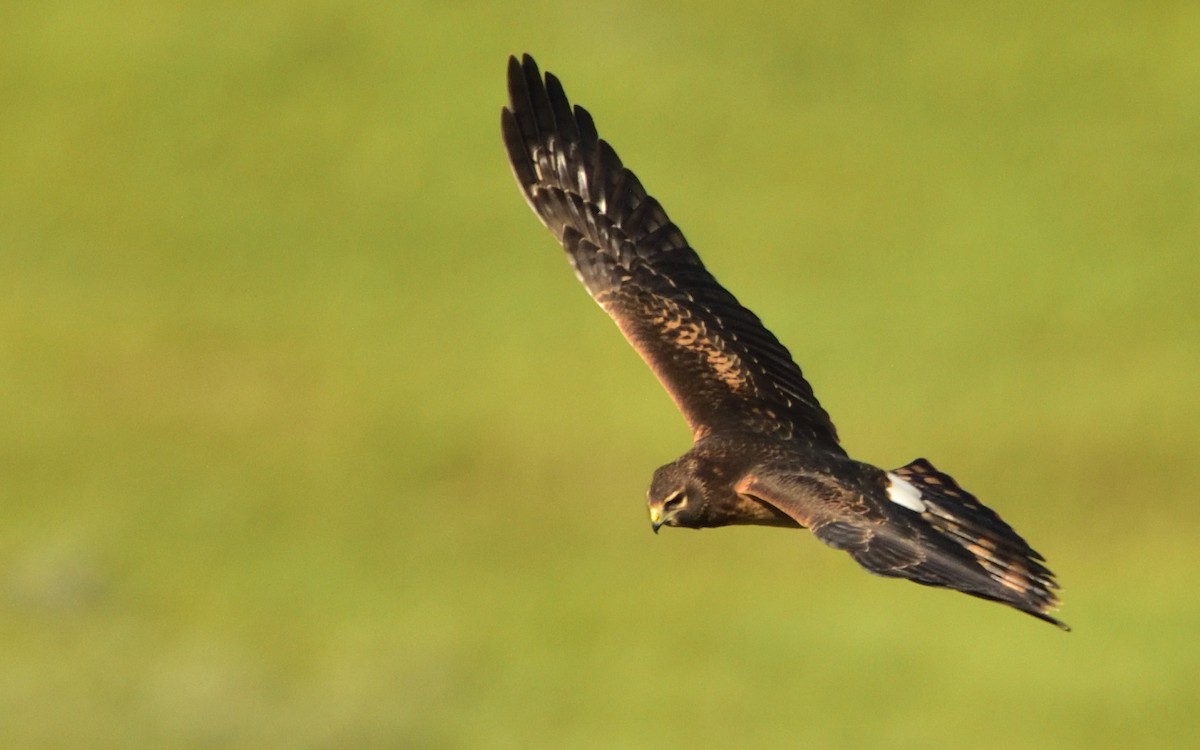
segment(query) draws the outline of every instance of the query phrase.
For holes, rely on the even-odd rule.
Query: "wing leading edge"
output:
[[[544,81],[534,60],[528,54],[521,61],[510,57],[508,72],[510,106],[502,110],[502,131],[512,170],[530,207],[563,245],[578,276],[595,300],[608,312],[675,401],[697,439],[715,430],[746,430],[806,439],[810,444],[842,454],[835,428],[785,347],[709,273],[675,224],[606,142],[600,139],[590,114],[580,106],[571,106],[558,80],[547,72]]]

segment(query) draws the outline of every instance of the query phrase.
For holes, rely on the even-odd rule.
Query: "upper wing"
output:
[[[908,579],[926,585],[950,588],[982,598],[1002,602],[1062,628],[1070,629],[1048,613],[1059,607],[1054,576],[1042,563],[1043,558],[1000,517],[922,458],[889,474],[861,464],[864,473],[860,479],[844,484],[830,475],[787,466],[765,467],[745,477],[736,488],[739,493],[775,507],[809,529],[828,546],[847,551],[863,568],[880,575]]]
[[[698,438],[715,429],[739,429],[792,435],[841,453],[834,426],[788,352],[762,324],[711,276],[675,225],[606,142],[599,138],[590,114],[579,106],[572,108],[558,80],[547,72],[544,84],[535,61],[526,54],[522,62],[510,57],[508,72],[510,107],[502,110],[502,132],[513,171],[529,205],[565,248],[579,278],[614,320],[667,389]]]

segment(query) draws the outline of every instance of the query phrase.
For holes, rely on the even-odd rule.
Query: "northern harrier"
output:
[[[508,60],[509,107],[502,110],[502,134],[514,174],[528,204],[565,249],[579,279],[656,374],[693,430],[694,445],[684,456],[656,470],[647,496],[652,529],[668,526],[698,528],[745,524],[807,528],[828,546],[846,551],[869,572],[951,589],[1006,604],[1067,630],[1067,626],[1049,614],[1058,607],[1057,583],[1040,556],[1000,517],[923,458],[890,472],[848,457],[830,420],[786,348],[709,273],[677,227],[598,133],[590,114],[579,106],[572,108],[558,79],[548,72],[544,79],[529,55]]]

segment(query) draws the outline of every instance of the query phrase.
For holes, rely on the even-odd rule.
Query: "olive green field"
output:
[[[52,0],[0,6],[0,747],[18,749],[599,748],[1173,749],[1200,743],[1200,6],[1185,2],[852,3],[246,2]],[[890,469],[923,455],[1002,515],[1045,556],[1062,583],[1067,633],[996,603],[870,575],[804,531],[762,528],[650,531],[644,499],[652,472],[690,447],[689,430],[652,374],[575,279],[562,251],[521,200],[498,133],[508,55],[526,52],[558,76],[724,284],[791,350],[854,457]]]

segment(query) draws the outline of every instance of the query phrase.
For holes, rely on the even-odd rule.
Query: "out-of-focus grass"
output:
[[[12,3],[0,10],[0,730],[9,747],[779,747],[935,747],[968,738],[974,747],[1184,747],[1194,739],[1200,601],[1194,593],[1197,429],[1200,74],[1194,51],[1200,15],[1186,3],[888,7],[633,5],[586,7],[408,3],[368,8],[312,0],[299,3]],[[648,535],[641,498],[651,470],[687,448],[686,429],[653,379],[582,291],[511,185],[497,135],[505,55],[527,49],[555,71],[684,228],[716,273],[792,347],[854,454],[890,467],[926,454],[1001,511],[1047,555],[1064,582],[1071,636],[988,603],[868,576],[803,534],[757,529]]]

